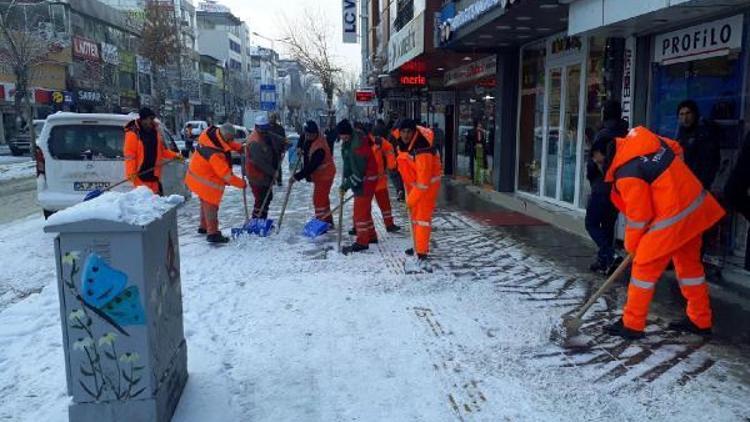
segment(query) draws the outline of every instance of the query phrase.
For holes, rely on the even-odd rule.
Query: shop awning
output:
[[[518,0],[512,1],[488,0],[484,2],[485,11],[482,13],[458,11],[454,20],[460,23],[460,27],[456,30],[450,29],[450,23],[443,24],[438,30],[438,37],[442,47],[458,51],[471,52],[495,51],[520,45],[566,30],[567,26],[568,6],[560,3],[556,0]]]

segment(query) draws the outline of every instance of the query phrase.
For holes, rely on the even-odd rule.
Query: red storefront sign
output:
[[[408,86],[423,86],[427,83],[425,75],[402,75],[399,80],[401,85]]]
[[[41,89],[38,89],[34,90],[34,99],[36,104],[49,104],[51,101],[51,97],[52,91],[45,90]]]
[[[355,100],[358,106],[377,106],[377,100],[375,92],[371,90],[356,90],[355,93]]]
[[[96,42],[80,37],[74,36],[72,40],[73,40],[73,55],[78,58],[98,61],[100,58],[100,53],[98,44]]]

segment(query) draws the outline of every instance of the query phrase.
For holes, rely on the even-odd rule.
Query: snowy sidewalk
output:
[[[311,214],[311,185],[296,184],[281,234],[265,238],[252,237],[221,247],[209,246],[197,232],[197,201],[192,200],[179,211],[182,286],[190,378],[175,415],[174,421],[382,421],[719,420],[742,420],[750,413],[747,354],[721,343],[704,343],[693,337],[675,338],[661,331],[662,321],[654,320],[647,340],[633,344],[598,335],[596,347],[568,352],[549,342],[550,326],[566,311],[580,304],[588,294],[579,276],[540,257],[510,233],[487,227],[460,211],[439,210],[434,221],[434,274],[405,275],[403,250],[410,245],[409,233],[386,234],[381,219],[375,218],[381,243],[366,253],[345,257],[333,251],[336,241],[333,232],[313,242],[299,233]],[[0,421],[65,421],[68,412],[51,236],[41,233],[41,218],[29,218],[15,225],[0,226],[0,237],[12,252],[3,256],[4,277],[43,290],[10,302],[0,316]],[[228,188],[219,218],[225,232],[243,221],[240,191]],[[599,301],[583,330],[594,335],[619,306]],[[270,215],[277,217],[284,192],[277,191]],[[406,226],[401,204],[394,203],[398,224]],[[345,231],[351,226],[351,206],[345,215]]]

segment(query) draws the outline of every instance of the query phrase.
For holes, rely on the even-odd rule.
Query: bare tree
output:
[[[328,25],[322,25],[321,22],[328,22],[320,11],[305,9],[299,14],[299,18],[292,20],[285,18],[285,37],[281,40],[287,48],[289,55],[310,73],[316,77],[322,85],[326,98],[329,120],[329,125],[333,125],[334,115],[333,102],[336,86],[337,76],[341,69],[337,64],[333,52],[331,39],[332,35]]]
[[[340,100],[341,104],[345,107],[347,116],[350,119],[354,119],[357,117],[355,112],[356,106],[355,92],[359,84],[359,80],[355,72],[347,70],[348,71],[342,71],[338,76],[338,80],[336,88],[336,93]]]
[[[160,114],[170,91],[170,85],[168,81],[167,67],[174,64],[179,51],[178,42],[178,29],[175,25],[174,18],[174,4],[156,0],[146,0],[145,11],[140,52],[142,56],[150,60],[152,65],[153,86],[155,94],[154,104]]]
[[[15,113],[25,121],[30,131],[32,144],[35,139],[35,135],[32,123],[33,119],[33,112],[31,98],[31,85],[39,72],[45,65],[55,63],[50,55],[62,49],[62,43],[53,39],[54,32],[50,30],[48,1],[30,1],[20,2],[16,0],[0,2],[0,66],[3,70],[13,74],[16,80],[15,103]]]

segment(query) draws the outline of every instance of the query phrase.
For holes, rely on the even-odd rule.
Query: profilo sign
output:
[[[706,23],[660,35],[655,37],[655,61],[664,64],[670,64],[726,55],[732,50],[740,49],[742,45],[743,29],[743,15],[738,15],[728,18]]]
[[[389,72],[396,70],[405,63],[423,53],[424,49],[424,13],[421,13],[414,18],[399,31],[393,35],[389,41],[388,48],[388,68]]]
[[[357,43],[357,4],[356,0],[342,0],[342,17],[343,39],[343,43]]]

